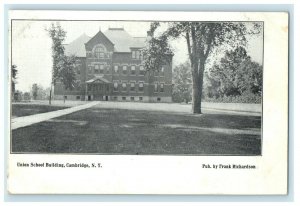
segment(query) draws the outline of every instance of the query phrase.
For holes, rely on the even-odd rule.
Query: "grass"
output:
[[[12,152],[39,153],[90,153],[113,154],[142,154],[165,155],[177,154],[180,155],[261,155],[261,116],[250,116],[219,114],[214,114],[192,115],[185,113],[180,113],[157,111],[138,111],[122,109],[106,109],[93,107],[88,109],[77,112],[54,119],[18,129],[12,131]]]
[[[12,104],[12,117],[19,117],[32,115],[42,113],[54,111],[64,109],[69,107],[61,106],[41,105],[33,104]]]

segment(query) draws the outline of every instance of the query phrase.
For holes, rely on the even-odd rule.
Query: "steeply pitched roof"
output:
[[[116,53],[117,52],[130,52],[130,48],[132,47],[141,48],[145,46],[145,42],[146,38],[135,38],[129,35],[124,29],[125,28],[109,28],[104,34],[114,45]]]
[[[109,28],[108,30],[103,33],[114,45],[114,48],[115,52],[131,52],[130,48],[143,48],[145,45],[146,41],[146,37],[133,37],[128,34],[123,28]],[[86,43],[92,38],[87,36],[86,34],[82,34],[82,35],[70,43],[65,45],[65,54],[69,56],[70,55],[74,55],[78,57],[86,57],[85,43]]]
[[[87,34],[82,34],[82,35],[70,43],[66,45],[64,45],[65,47],[65,54],[69,56],[72,55],[74,55],[78,57],[86,57],[85,43],[89,41],[92,38],[86,35]]]

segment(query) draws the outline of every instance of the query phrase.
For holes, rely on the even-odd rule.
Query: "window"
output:
[[[117,101],[118,99],[117,95],[116,97],[115,95],[113,98],[114,101]]]
[[[139,101],[143,101],[143,97],[139,97]]]
[[[131,66],[131,75],[135,75],[135,66]]]
[[[163,67],[161,67],[161,76],[165,76],[164,75],[165,68]]]
[[[122,84],[123,91],[127,91],[127,85],[124,81]]]
[[[118,83],[116,82],[114,82],[114,91],[118,91]]]
[[[140,59],[140,51],[136,51],[136,59]]]
[[[116,64],[114,67],[114,73],[118,73],[118,66]]]
[[[133,50],[132,53],[132,58],[135,59],[141,59],[141,52],[138,50]]]
[[[100,74],[103,74],[104,72],[104,65],[100,65]]]
[[[126,75],[127,73],[127,66],[124,65],[123,68],[123,74]]]
[[[103,45],[100,45],[96,46],[94,50],[94,54],[96,58],[104,58],[104,54],[106,50],[104,46]]]
[[[135,91],[135,82],[131,82],[130,87],[130,91]]]
[[[154,92],[158,92],[158,83],[155,83],[154,86]]]
[[[95,68],[94,73],[99,73],[99,65],[95,65]]]
[[[164,84],[160,84],[160,92],[164,92]]]
[[[126,97],[122,97],[122,100],[125,101],[126,101]]]
[[[92,67],[90,65],[88,68],[88,73],[91,74],[92,72]]]
[[[139,75],[145,75],[145,71],[144,66],[140,66],[139,73]]]
[[[134,97],[130,97],[130,100],[133,101],[134,101]]]
[[[141,82],[139,84],[139,91],[142,92],[144,91],[144,84],[145,83]]]
[[[161,101],[161,98],[159,97],[158,96],[157,101]]]
[[[80,96],[76,96],[76,100],[80,100]]]

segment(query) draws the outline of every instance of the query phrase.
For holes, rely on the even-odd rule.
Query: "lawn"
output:
[[[169,155],[173,154],[182,155],[261,155],[261,116],[255,116],[235,115],[216,113],[209,113],[201,115],[194,115],[186,113],[180,113],[164,111],[150,111],[118,109],[108,109],[94,107],[53,119],[26,127],[17,129],[12,131],[12,152],[39,153],[89,153],[112,154],[140,154]]]
[[[13,119],[15,117],[27,116],[42,113],[54,111],[64,109],[69,107],[63,106],[57,106],[45,105],[29,104],[31,103],[26,104],[22,103],[23,104],[12,104],[12,115]]]

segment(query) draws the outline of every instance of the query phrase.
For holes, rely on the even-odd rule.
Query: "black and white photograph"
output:
[[[11,19],[11,43],[12,47],[11,62],[11,153],[123,154],[146,155],[261,155],[262,147],[263,42],[264,23],[257,21],[218,21],[214,22],[198,21],[169,22],[159,21],[59,21],[17,20]]]
[[[10,11],[8,39],[8,118],[7,144],[8,158],[7,187],[10,194],[171,194],[192,195],[207,194],[240,195],[287,194],[288,140],[288,35],[289,29],[288,14],[283,12],[183,12],[127,11],[79,11],[25,10],[21,11]]]

